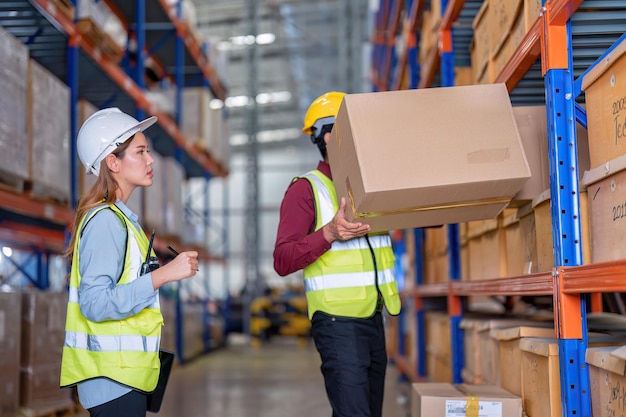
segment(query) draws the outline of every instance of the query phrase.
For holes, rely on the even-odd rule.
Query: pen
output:
[[[167,248],[170,252],[171,252],[176,256],[180,255],[179,254],[179,252],[175,250],[172,246],[168,245]],[[200,269],[196,269],[196,272],[200,271],[198,270]]]

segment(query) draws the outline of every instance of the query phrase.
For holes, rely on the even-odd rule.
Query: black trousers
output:
[[[140,392],[134,390],[121,397],[95,407],[88,409],[90,417],[145,417],[147,413],[147,396]]]
[[[376,313],[372,318],[360,319],[331,316],[318,311],[312,317],[312,336],[322,361],[321,369],[324,377],[326,390],[333,412],[332,417],[381,417],[387,361],[382,313]]]

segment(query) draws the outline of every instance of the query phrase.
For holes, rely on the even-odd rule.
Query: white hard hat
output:
[[[145,130],[157,121],[157,117],[153,116],[140,122],[133,117],[123,112],[117,108],[106,108],[96,112],[85,121],[79,131],[77,137],[77,151],[80,159],[85,167],[88,174],[93,174],[98,175],[101,161],[123,143],[135,134]]]

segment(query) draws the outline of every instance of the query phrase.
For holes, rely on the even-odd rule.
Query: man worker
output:
[[[321,369],[324,377],[327,395],[335,417],[381,417],[387,359],[382,312],[384,306],[390,315],[397,315],[400,311],[400,299],[395,278],[393,250],[388,232],[371,234],[369,225],[345,220],[346,197],[338,200],[333,182],[326,149],[338,111],[345,94],[340,92],[329,92],[315,99],[305,115],[303,131],[319,149],[323,159],[315,169],[293,180],[286,192],[280,208],[280,216],[274,253],[274,266],[277,273],[284,276],[302,269],[313,339],[322,361]]]

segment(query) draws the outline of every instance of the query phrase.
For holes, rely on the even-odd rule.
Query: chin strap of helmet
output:
[[[313,132],[310,136],[311,138],[311,142],[317,146],[324,160],[326,159],[327,155],[327,151],[326,144],[324,140],[325,134],[331,132],[334,124],[327,124],[322,126],[320,133],[316,135],[315,132],[316,128],[312,127]]]

